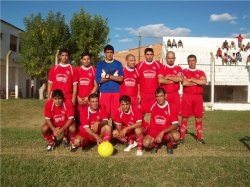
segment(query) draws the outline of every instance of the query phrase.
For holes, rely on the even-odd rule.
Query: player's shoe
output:
[[[184,145],[185,142],[184,139],[179,139],[178,141],[178,145]]]
[[[53,142],[47,145],[47,151],[53,151],[55,147],[55,142],[53,140]]]
[[[152,153],[150,154],[156,154],[158,152],[158,148],[157,147],[153,147],[155,148],[152,148],[150,152]]]
[[[143,156],[143,151],[139,149],[138,151],[137,149],[136,156]]]
[[[63,137],[62,143],[64,147],[69,147],[70,145],[69,139],[65,137]]]
[[[69,148],[70,150],[70,152],[76,152],[77,148],[74,144],[71,144]]]
[[[206,144],[204,140],[205,139],[200,139],[196,141],[201,144]]]
[[[129,152],[131,149],[136,147],[137,146],[137,142],[135,140],[133,144],[129,144],[127,147],[127,148],[124,149],[125,152]]]
[[[172,155],[173,153],[173,148],[171,147],[167,147],[167,154]]]

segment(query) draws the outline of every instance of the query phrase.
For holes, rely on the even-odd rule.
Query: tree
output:
[[[92,63],[95,64],[100,60],[100,55],[103,49],[105,44],[110,40],[108,40],[109,28],[107,25],[108,21],[107,19],[104,19],[100,16],[96,15],[92,16],[88,13],[86,13],[82,8],[79,13],[74,13],[70,23],[71,33],[71,41],[73,44],[73,57],[74,61],[78,64],[80,63],[80,56],[82,52],[87,51],[92,54]]]
[[[54,65],[55,61],[55,57],[56,51],[60,48],[68,46],[70,41],[70,33],[68,25],[65,22],[64,16],[59,12],[55,14],[49,11],[47,18],[43,19],[40,14],[36,15],[32,15],[24,18],[25,32],[21,33],[20,38],[20,44],[21,48],[20,53],[20,62],[24,67],[26,71],[30,76],[35,77],[40,79],[42,83],[41,86],[41,92],[43,93],[45,91],[42,89],[46,88],[46,84],[49,70]],[[42,96],[40,93],[38,98],[43,99]]]

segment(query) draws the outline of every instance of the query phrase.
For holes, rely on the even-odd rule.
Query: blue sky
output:
[[[23,17],[29,17],[32,13],[35,14],[41,13],[45,19],[50,10],[54,12],[60,11],[65,16],[66,21],[70,21],[74,12],[79,12],[81,8],[93,15],[96,14],[108,19],[108,25],[110,28],[110,43],[114,46],[116,51],[125,50],[138,47],[138,32],[142,34],[141,45],[149,45],[155,43],[162,43],[162,36],[181,36],[204,37],[234,37],[240,33],[246,38],[250,38],[250,1],[174,1],[123,1],[119,0],[109,1],[48,1],[6,1],[1,1],[1,19],[2,19],[20,28],[25,30],[23,22]]]

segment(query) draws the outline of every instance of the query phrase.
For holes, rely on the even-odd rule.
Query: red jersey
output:
[[[64,101],[62,106],[56,106],[53,100],[51,98],[50,100],[46,102],[44,109],[44,115],[46,119],[50,119],[52,122],[54,126],[60,127],[64,126],[67,121],[74,118],[74,108],[72,103],[68,100],[66,100]]]
[[[123,83],[121,84],[120,89],[120,94],[123,95],[127,95],[131,97],[136,97],[138,93],[138,89],[139,75],[137,70],[135,69],[131,69],[127,67],[123,69],[124,77]]]
[[[127,113],[123,112],[122,110],[118,109],[115,115],[113,121],[114,119],[114,123],[118,124],[122,124],[120,125],[127,127],[125,126],[129,126],[135,124],[137,122],[142,122],[143,120],[143,116],[139,109],[135,107],[132,107],[131,105],[129,112]]]
[[[174,77],[182,75],[182,68],[180,66],[176,65],[171,66],[167,65],[166,65],[162,67],[159,73],[160,74],[165,77],[166,76],[170,76]],[[162,89],[163,87],[166,92],[166,93],[170,93],[178,91],[180,88],[180,84],[179,82],[177,83],[165,84],[161,84],[160,86]]]
[[[90,107],[84,107],[83,110],[80,111],[80,119],[81,125],[83,128],[87,128],[87,127],[91,128],[91,124],[92,126],[94,122],[99,121],[108,120],[108,115],[104,106],[100,105],[99,109],[98,110],[93,112],[94,111],[91,111]]]
[[[63,91],[65,98],[71,99],[72,98],[73,88],[73,84],[77,84],[77,73],[75,67],[69,64],[63,65],[64,64],[59,64],[52,67],[49,73],[48,82],[52,83],[52,90],[50,91],[54,91],[56,89],[60,89]]]
[[[163,106],[158,105],[157,101],[151,108],[150,128],[150,131],[161,131],[170,127],[172,123],[173,124],[179,123],[178,122],[178,114],[174,107],[170,107],[170,106],[168,102],[166,101],[165,105]]]
[[[78,68],[78,96],[82,98],[84,97],[88,97],[90,93],[94,87],[95,78],[96,70],[95,68],[91,66],[87,68],[86,68],[82,66]]]
[[[154,94],[155,90],[157,89],[159,85],[158,82],[158,78],[159,72],[162,67],[162,65],[160,62],[154,61],[150,63],[145,61],[143,61],[136,65],[137,71],[138,69],[139,77],[140,91],[141,93],[152,94],[150,93]]]
[[[206,79],[206,77],[205,73],[201,70],[195,69],[191,69],[187,68],[183,70],[184,77],[188,78],[188,79],[192,78],[196,79],[200,79],[201,77],[205,77]],[[193,86],[183,86],[183,92],[185,93],[198,94],[202,94],[203,92],[203,86],[201,85],[195,85]]]

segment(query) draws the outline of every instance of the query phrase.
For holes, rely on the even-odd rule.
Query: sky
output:
[[[60,12],[64,15],[67,22],[69,23],[72,17],[73,13],[79,13],[81,8],[92,15],[99,15],[108,20],[108,25],[110,29],[109,37],[110,41],[109,44],[113,45],[116,52],[138,47],[138,33],[141,32],[141,46],[157,43],[162,43],[162,36],[183,37],[214,37],[219,38],[234,37],[241,33],[246,38],[250,38],[250,1],[221,1],[217,0],[209,1],[163,1],[165,0],[157,1],[144,0],[136,1],[129,0],[127,1],[118,0],[108,1],[98,1],[94,0],[84,1],[62,1],[56,0],[52,1],[13,1],[1,0],[1,19],[10,23],[24,30],[23,18],[28,17],[32,14],[42,13],[43,19],[47,17],[49,11],[56,12]]]

